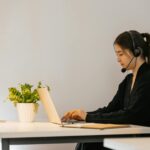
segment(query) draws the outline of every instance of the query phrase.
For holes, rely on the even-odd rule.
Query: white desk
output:
[[[104,139],[104,145],[105,147],[117,150],[149,150],[150,148],[150,139],[149,137],[145,137],[144,139],[144,137],[140,138],[139,137],[137,138],[120,138],[108,139]]]
[[[59,143],[67,143],[88,142],[99,142],[103,141],[104,138],[121,137],[129,137],[138,136],[138,137],[145,136],[149,136],[150,138],[150,128],[146,127],[138,126],[133,126],[129,128],[108,129],[103,130],[95,129],[86,129],[68,128],[64,128],[57,125],[45,122],[22,123],[17,122],[1,122],[0,125],[0,136],[2,143],[2,150],[9,150],[10,145],[32,144],[38,144]]]

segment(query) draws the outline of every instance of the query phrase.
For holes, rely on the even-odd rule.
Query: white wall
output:
[[[126,30],[134,29],[143,32],[150,32],[150,23],[149,18],[150,10],[149,8],[150,4],[149,0],[80,0],[0,0],[0,119],[17,120],[16,108],[8,101],[5,102],[8,92],[8,87],[13,86],[17,86],[18,83],[23,83],[25,82],[35,84],[39,81],[50,85],[52,89],[52,96],[61,116],[66,111],[73,108],[82,108],[86,110],[92,110],[105,105],[111,100],[116,91],[117,86],[124,76],[120,72],[120,68],[116,61],[116,59],[113,48],[113,41],[118,34]],[[62,149],[74,149],[74,144],[62,144],[64,145],[16,146],[12,146],[10,150],[43,149],[47,150]],[[36,120],[38,121],[47,119],[42,106],[41,105]]]

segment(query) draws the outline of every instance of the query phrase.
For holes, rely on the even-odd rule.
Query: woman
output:
[[[132,73],[128,74],[125,78],[120,84],[117,92],[112,101],[108,105],[107,107],[100,108],[95,111],[90,112],[86,112],[83,110],[78,110],[78,109],[67,112],[61,120],[66,121],[71,119],[80,120],[85,120],[86,122],[107,123],[131,124],[150,126],[150,69],[150,34],[146,33],[141,34],[136,31],[127,31],[129,32],[124,32],[119,35],[114,42],[114,47],[118,62],[124,68],[120,71],[124,72],[131,69]],[[85,143],[77,145],[77,150],[86,150],[95,149],[95,150],[102,149],[106,149],[99,143]]]

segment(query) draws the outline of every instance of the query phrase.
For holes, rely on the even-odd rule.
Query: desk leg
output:
[[[2,139],[2,150],[9,150],[9,139]]]

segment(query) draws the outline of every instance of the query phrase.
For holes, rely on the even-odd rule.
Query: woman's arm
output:
[[[106,112],[102,113],[98,112],[93,114],[87,114],[86,119],[87,122],[107,123],[124,123],[139,124],[143,123],[149,120],[150,116],[150,108],[149,110],[150,104],[150,82],[144,82],[136,88],[136,90],[133,95],[131,93],[130,101],[131,101],[129,106],[127,108],[123,108],[119,110],[110,112]]]

